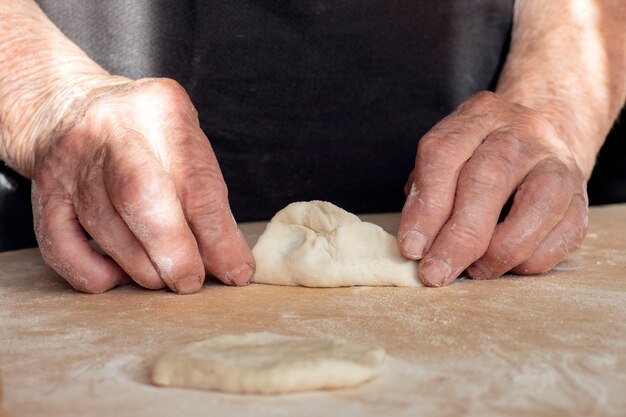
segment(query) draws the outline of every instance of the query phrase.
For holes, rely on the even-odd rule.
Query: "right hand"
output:
[[[226,187],[218,163],[207,138],[200,128],[197,113],[184,89],[174,81],[166,79],[145,79],[114,87],[85,102],[84,112],[72,126],[52,140],[36,158],[33,180],[33,208],[36,234],[43,258],[78,291],[98,293],[133,280],[144,288],[157,289],[167,287],[180,294],[196,292],[202,286],[206,271],[229,285],[245,285],[252,277],[255,266],[253,256],[230,211]],[[90,247],[81,226],[89,233],[107,255],[101,255]]]

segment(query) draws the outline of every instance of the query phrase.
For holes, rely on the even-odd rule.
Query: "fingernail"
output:
[[[414,229],[410,229],[412,230],[407,231],[403,237],[401,243],[402,248],[404,253],[408,258],[417,260],[422,258],[427,241],[427,237],[422,233]]]
[[[243,263],[229,273],[228,273],[226,277],[233,285],[240,286],[245,285],[249,283],[254,273],[253,269],[248,263]]]
[[[199,288],[201,286],[202,278],[201,276],[192,275],[180,279],[175,282],[174,286],[178,294],[190,294],[196,292]]]
[[[480,260],[475,262],[467,268],[467,272],[469,276],[473,279],[479,280],[483,280],[490,279],[493,275],[491,270]]]
[[[451,273],[451,266],[442,259],[435,257],[436,258],[431,258],[424,262],[420,263],[419,270],[420,277],[422,281],[438,287],[444,285]]]

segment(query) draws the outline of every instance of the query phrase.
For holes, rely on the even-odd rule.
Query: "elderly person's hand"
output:
[[[587,214],[586,181],[569,148],[546,118],[534,111],[517,104],[510,103],[492,93],[482,92],[472,97],[425,135],[419,143],[415,167],[408,184],[408,196],[403,211],[398,236],[402,252],[411,259],[421,259],[419,270],[422,281],[427,285],[438,286],[448,284],[467,268],[470,276],[476,279],[494,279],[509,271],[524,274],[543,272],[553,267],[568,253],[579,246],[586,232]],[[512,205],[503,222],[497,222],[510,196],[514,196]]]
[[[70,127],[56,137],[36,155],[33,176],[33,199],[35,231],[44,260],[53,267],[77,290],[92,293],[103,292],[130,279],[147,288],[158,289],[167,286],[178,293],[193,293],[202,285],[206,271],[228,284],[239,285],[247,283],[253,274],[254,260],[246,241],[239,231],[229,208],[227,190],[218,163],[207,138],[200,128],[196,112],[183,88],[173,80],[151,79],[130,82],[105,89],[96,89],[95,97],[89,97]],[[81,226],[94,238],[108,256],[103,256],[89,248]]]
[[[244,285],[254,274],[254,259],[246,241],[238,229],[229,207],[226,188],[218,163],[207,138],[200,128],[196,111],[184,89],[176,81],[165,79],[131,80],[109,74],[62,34],[32,0],[0,0],[0,159],[22,175],[33,180],[33,204],[35,231],[44,260],[75,288],[83,292],[98,293],[132,280],[144,287],[154,289],[168,287],[178,293],[191,293],[199,290],[208,272],[227,284]],[[83,228],[98,242],[105,254],[98,253],[88,244]]]
[[[532,274],[549,270],[583,241],[587,226],[586,181],[591,174],[597,153],[624,103],[626,96],[626,34],[623,23],[626,16],[626,3],[599,0],[555,1],[516,0],[511,46],[495,94],[484,92],[474,95],[425,135],[419,143],[415,166],[407,187],[407,195],[397,239],[405,256],[420,260],[420,279],[427,285],[438,286],[449,284],[466,269],[469,276],[476,279],[493,279],[508,271],[520,274]],[[512,198],[510,211],[507,203]]]

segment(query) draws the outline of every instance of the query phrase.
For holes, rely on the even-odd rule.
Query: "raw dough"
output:
[[[165,354],[158,359],[153,369],[152,380],[156,385],[186,387],[246,393],[260,393],[267,394],[354,386],[372,379],[385,354],[382,349],[330,340],[278,335],[270,333],[248,333],[237,335],[225,335],[190,344],[178,351]]]
[[[363,222],[356,216],[328,202],[318,201],[292,203],[275,215],[253,249],[256,266],[253,282],[280,285],[299,285],[311,287],[335,287],[361,285],[368,286],[422,286],[417,274],[417,263],[402,256],[395,238],[380,227],[371,223]]]

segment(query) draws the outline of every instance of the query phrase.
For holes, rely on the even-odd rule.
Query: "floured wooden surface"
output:
[[[254,285],[236,289],[216,284],[206,285],[201,293],[189,296],[125,287],[95,296],[76,293],[41,262],[36,249],[0,254],[0,367],[3,385],[4,416],[204,416],[319,416],[323,415],[360,416],[448,416],[471,415],[549,416],[556,415],[624,416],[626,408],[626,205],[591,209],[590,232],[582,249],[564,261],[555,271],[542,276],[482,282],[462,280],[446,288],[359,288],[319,289]],[[279,396],[249,396],[157,387],[149,383],[149,368],[160,353],[180,345],[221,334],[259,331],[338,338],[383,347],[389,355],[377,380],[355,389]],[[393,231],[398,215],[362,216]],[[256,224],[243,227],[253,240],[262,230],[264,225]]]

